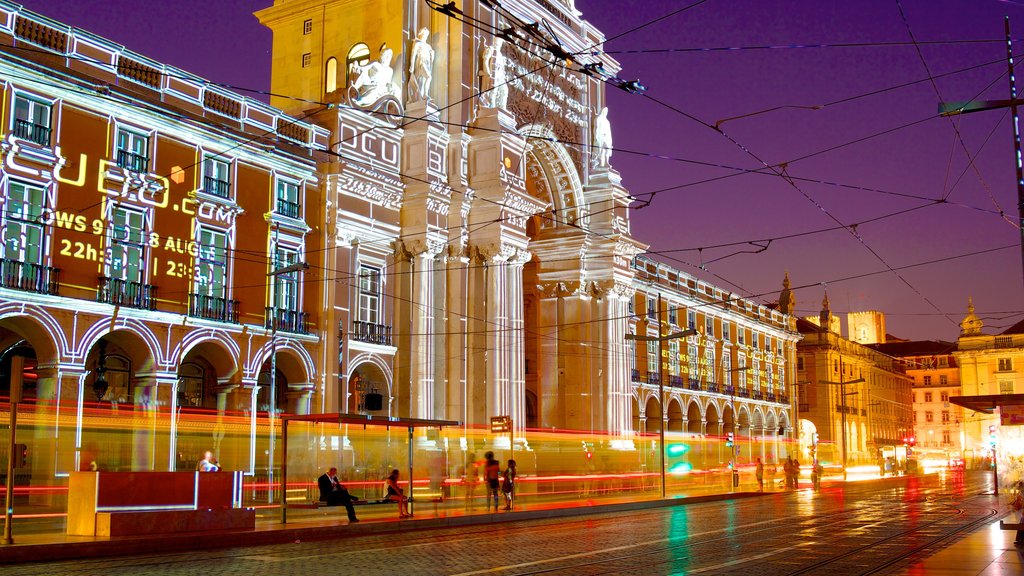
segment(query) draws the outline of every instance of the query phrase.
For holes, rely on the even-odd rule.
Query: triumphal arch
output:
[[[612,165],[612,139],[604,93],[619,65],[607,56],[596,57],[603,39],[569,0],[466,1],[460,5],[408,0],[279,0],[256,16],[273,31],[272,104],[331,130],[331,146],[320,167],[324,176],[323,221],[327,267],[323,304],[338,330],[328,330],[323,409],[486,423],[491,416],[510,415],[516,428],[537,427],[629,433],[631,425],[630,372],[625,341],[633,279],[632,260],[645,247],[631,236],[628,209],[630,196]]]

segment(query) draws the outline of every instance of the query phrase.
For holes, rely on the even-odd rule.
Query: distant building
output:
[[[799,334],[795,331],[794,318],[784,312],[741,297],[641,255],[634,260],[636,294],[630,304],[629,332],[643,336],[658,336],[693,329],[697,334],[664,343],[664,363],[659,361],[657,342],[632,341],[627,351],[632,362],[633,430],[651,432],[659,429],[658,379],[665,378],[667,430],[717,436],[733,432],[738,440],[740,464],[749,463],[760,457],[766,462],[776,462],[790,454],[783,443],[795,434],[792,390],[795,379],[793,368]],[[783,292],[782,302],[792,301],[787,278]]]
[[[820,459],[828,463],[841,463],[845,443],[848,465],[876,464],[882,455],[903,443],[903,438],[913,431],[912,412],[912,380],[905,372],[902,362],[868,347],[844,338],[834,331],[822,329],[821,326],[837,326],[838,322],[829,311],[827,295],[816,323],[801,319],[796,325],[803,338],[797,345],[797,381],[802,453],[806,459],[815,449]]]
[[[960,324],[961,332],[954,355],[959,366],[962,395],[966,397],[1004,395],[1024,393],[1024,320],[995,335],[981,333],[985,323],[976,315],[973,302],[969,300],[967,314]],[[978,412],[971,412],[966,416],[964,430],[965,436],[963,448],[968,461],[979,461],[990,454],[988,443],[988,425],[999,425],[999,417]]]
[[[862,344],[884,344],[886,341],[886,332],[885,317],[884,313],[877,311],[863,311],[859,312],[849,312],[847,315],[847,332],[849,340]]]
[[[902,341],[871,345],[875,350],[902,360],[907,374],[913,381],[913,442],[915,451],[924,459],[948,461],[951,457],[961,457],[963,453],[963,434],[964,416],[962,408],[950,403],[950,397],[961,396],[960,371],[955,354],[957,344],[941,341]]]

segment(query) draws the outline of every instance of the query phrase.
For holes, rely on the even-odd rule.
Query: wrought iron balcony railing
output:
[[[155,310],[157,287],[133,281],[104,277],[99,277],[97,300],[99,302],[147,310]]]
[[[669,385],[673,387],[684,388],[684,382],[682,377],[678,375],[669,375]]]
[[[237,324],[239,321],[239,301],[207,295],[192,293],[190,299],[189,315],[196,317],[212,320]]]
[[[0,281],[3,287],[43,294],[58,295],[60,281],[60,269],[8,259],[0,259]]]
[[[276,202],[276,212],[281,215],[291,218],[300,218],[301,206],[298,202],[294,202],[280,198],[278,198]]]
[[[697,390],[697,391],[701,390],[701,385],[699,379],[693,378],[689,378],[688,386],[690,390]]]
[[[46,126],[21,119],[16,119],[14,127],[14,135],[19,138],[31,141],[37,144],[45,146],[50,144],[51,128]]]
[[[148,156],[138,154],[125,150],[117,150],[117,165],[122,168],[136,172],[148,172],[149,160]]]
[[[352,340],[373,344],[392,346],[391,326],[382,324],[373,323],[362,321],[354,321],[352,331],[350,336]]]
[[[649,372],[647,375],[647,382],[650,384],[660,384],[660,374],[657,372]]]
[[[641,377],[640,372],[637,368],[632,368],[631,371],[631,377],[633,382],[640,382],[642,381]]]
[[[308,334],[308,313],[292,310],[273,307],[266,307],[265,312],[265,327],[269,329],[300,334]]]
[[[208,194],[224,198],[229,198],[230,184],[228,181],[218,179],[211,176],[206,176],[204,179],[204,184],[203,191]]]

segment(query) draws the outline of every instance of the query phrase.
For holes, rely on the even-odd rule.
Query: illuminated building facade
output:
[[[632,199],[611,164],[611,135],[605,119],[605,81],[617,74],[617,62],[583,55],[568,68],[551,64],[553,46],[581,55],[603,39],[566,0],[466,4],[460,10],[494,30],[482,30],[412,1],[279,0],[256,16],[274,32],[272,106],[244,98],[83,31],[61,25],[0,0],[4,91],[4,268],[0,322],[6,355],[28,357],[35,400],[58,401],[68,420],[39,434],[33,466],[60,474],[89,464],[94,449],[82,418],[131,412],[133,441],[119,444],[122,455],[105,457],[104,469],[180,469],[230,434],[237,435],[219,455],[224,466],[254,473],[276,466],[269,407],[290,412],[343,412],[455,420],[478,427],[494,416],[509,415],[519,439],[527,427],[607,434],[615,448],[635,448],[632,437],[660,426],[646,346],[631,347],[625,337],[694,325],[700,334],[666,346],[666,428],[705,436],[738,435],[741,461],[784,456],[779,445],[793,431],[794,331],[791,305],[768,308],[641,257],[646,246],[631,234],[628,206]],[[508,27],[535,34],[533,43],[494,36]],[[664,324],[650,319],[649,301],[662,295]],[[182,411],[209,415],[178,428]],[[543,20],[544,32],[523,25]]]
[[[914,429],[908,440],[915,448],[915,452],[923,459],[946,462],[963,456],[963,408],[951,403],[950,397],[961,396],[960,371],[954,354],[956,344],[939,341],[895,341],[871,346],[875,350],[900,359],[904,364],[907,375],[913,382],[913,413]]]
[[[0,367],[4,372],[2,396],[9,394],[12,357],[24,357],[25,397],[37,406],[55,405],[55,419],[32,429],[32,478],[52,478],[89,465],[99,449],[105,469],[173,469],[219,443],[215,434],[175,429],[179,419],[166,416],[185,413],[236,414],[255,431],[257,414],[266,415],[272,401],[283,411],[309,411],[322,367],[322,285],[303,281],[299,272],[269,274],[321,252],[322,184],[311,150],[326,147],[329,132],[256,101],[230,93],[184,71],[157,63],[100,37],[46,19],[7,1],[0,3],[0,74],[3,171],[0,180],[3,252],[0,269]],[[82,425],[84,414],[112,423],[124,418],[134,418],[134,448],[98,446],[97,429]],[[221,458],[237,469],[253,469],[264,456],[253,440]],[[272,347],[277,349],[276,378],[270,372]]]
[[[960,324],[961,330],[954,355],[959,367],[960,386],[964,397],[1018,394],[1024,393],[1024,321],[1017,323],[998,334],[993,335],[981,333],[985,323],[975,314],[973,302],[969,302],[967,314]],[[990,425],[1000,426],[999,417],[971,410],[965,420],[963,448],[966,461],[977,464],[991,455],[988,442]]]
[[[797,346],[797,366],[798,408],[801,421],[801,450],[806,454],[816,451],[819,458],[829,463],[841,463],[844,443],[848,465],[877,464],[882,455],[904,445],[902,440],[913,433],[912,406],[913,402],[912,379],[907,374],[902,361],[843,337],[839,334],[820,327],[837,325],[826,296],[817,323],[800,319],[796,325],[802,337]]]
[[[799,338],[792,316],[779,308],[792,310],[793,298],[787,282],[779,306],[771,307],[748,300],[641,255],[634,260],[636,294],[630,304],[629,331],[636,335],[658,337],[692,329],[697,334],[663,342],[660,359],[658,342],[638,341],[631,345],[633,430],[654,433],[662,423],[659,417],[659,380],[665,392],[664,420],[667,431],[687,432],[699,436],[725,436],[732,432],[737,440],[739,464],[754,462],[758,457],[770,464],[791,454],[780,444],[795,432],[792,405],[796,343]]]

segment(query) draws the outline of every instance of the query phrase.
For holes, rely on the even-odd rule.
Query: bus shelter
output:
[[[406,469],[406,494],[412,507],[414,502],[415,458],[418,453],[423,461],[443,457],[447,448],[447,439],[441,437],[440,430],[460,426],[458,421],[386,417],[360,414],[324,413],[325,414],[285,415],[281,418],[282,452],[282,491],[281,522],[286,523],[289,495],[289,474],[301,487],[330,467],[339,467],[351,481],[353,470],[360,470],[369,490],[379,490],[388,469]],[[401,452],[405,452],[405,462],[401,466]],[[433,467],[429,461],[424,466]]]

